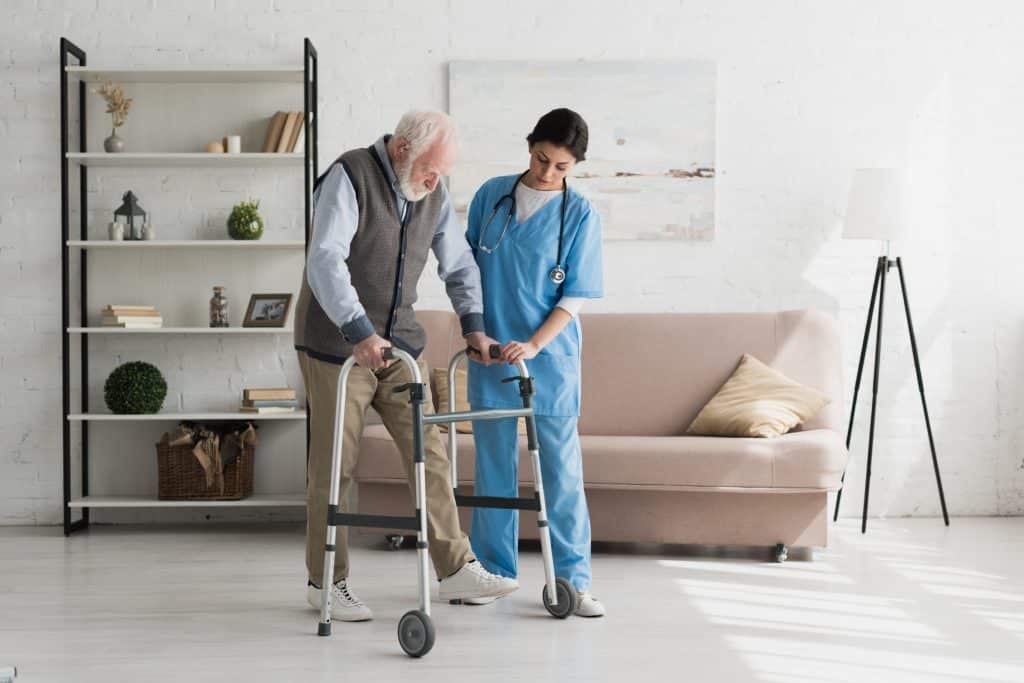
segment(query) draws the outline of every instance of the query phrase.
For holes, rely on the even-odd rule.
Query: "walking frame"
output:
[[[448,424],[451,478],[456,504],[462,507],[498,508],[536,511],[545,573],[542,602],[552,617],[565,618],[574,612],[578,602],[576,591],[568,580],[555,576],[542,479],[537,431],[532,402],[534,391],[533,380],[523,360],[516,363],[520,375],[503,378],[502,383],[518,382],[523,408],[456,411],[455,373],[460,362],[467,357],[467,351],[460,351],[453,356],[448,367],[449,395],[447,413],[423,415],[426,389],[417,363],[411,355],[400,349],[389,347],[382,350],[384,359],[404,363],[414,381],[392,389],[396,393],[409,392],[409,402],[412,410],[415,511],[413,516],[367,515],[339,511],[340,481],[347,381],[355,360],[352,356],[343,365],[339,377],[334,427],[323,575],[324,580],[318,629],[318,636],[331,635],[331,591],[325,583],[333,576],[337,526],[371,527],[415,531],[418,573],[419,608],[405,613],[399,621],[398,636],[400,646],[409,656],[420,657],[428,653],[434,644],[435,632],[430,615],[430,599],[427,533],[425,475],[424,430],[428,424]],[[525,417],[527,432],[527,441],[534,477],[534,496],[522,498],[464,495],[458,492],[456,422]],[[500,358],[500,347],[493,345],[488,350],[490,358]]]

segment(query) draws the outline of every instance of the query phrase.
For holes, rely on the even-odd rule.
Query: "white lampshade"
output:
[[[844,225],[843,238],[894,241],[906,237],[909,227],[907,180],[905,172],[901,169],[881,168],[855,169],[852,179]]]

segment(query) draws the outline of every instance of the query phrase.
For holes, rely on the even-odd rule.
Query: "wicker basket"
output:
[[[252,444],[242,448],[238,456],[231,463],[224,466],[223,473],[224,488],[223,494],[216,482],[207,489],[205,475],[203,469],[193,454],[190,445],[170,446],[164,441],[156,444],[158,464],[158,499],[163,500],[238,500],[251,496],[253,488],[254,454],[255,448]]]

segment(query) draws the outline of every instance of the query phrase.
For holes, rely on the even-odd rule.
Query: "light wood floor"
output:
[[[1024,681],[1024,519],[961,518],[948,531],[935,519],[875,521],[864,538],[852,520],[835,529],[832,547],[812,561],[771,564],[764,556],[690,548],[599,548],[594,560],[595,592],[610,609],[607,619],[554,621],[540,606],[541,572],[538,552],[524,551],[520,592],[487,608],[433,604],[438,643],[424,660],[411,660],[400,653],[395,634],[398,616],[415,606],[415,551],[388,552],[375,536],[362,537],[353,553],[353,588],[376,611],[375,621],[359,624],[336,623],[332,638],[316,637],[316,614],[304,604],[303,534],[299,527],[97,527],[66,540],[55,528],[0,528],[0,666],[17,665],[20,681],[230,681],[390,681],[468,683],[487,681],[721,681],[950,683]]]

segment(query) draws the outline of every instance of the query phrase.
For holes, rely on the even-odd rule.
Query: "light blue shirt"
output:
[[[320,306],[349,342],[358,343],[376,332],[366,313],[352,284],[347,262],[351,243],[358,227],[359,211],[355,190],[341,163],[332,166],[314,193],[313,233],[310,241],[307,259],[307,281]],[[431,247],[438,262],[438,275],[445,283],[448,296],[461,321],[463,334],[484,330],[480,274],[453,207],[446,187],[441,183],[435,192],[442,192],[443,200],[438,223]],[[403,195],[386,148],[387,136],[383,136],[374,143],[374,147],[383,163],[401,216],[411,207]]]

